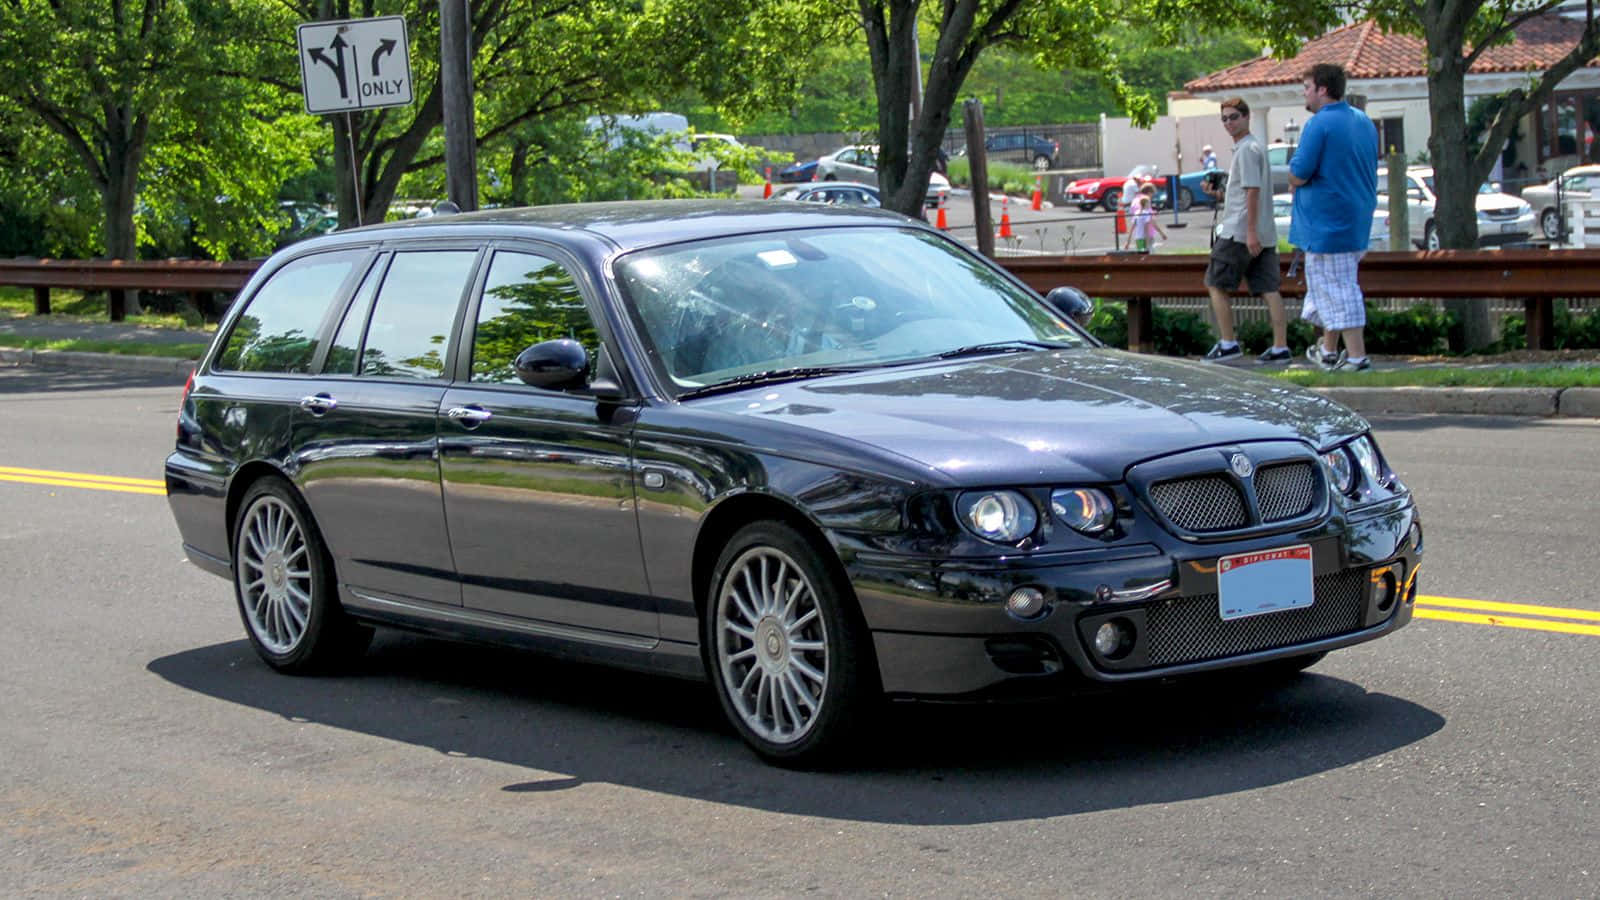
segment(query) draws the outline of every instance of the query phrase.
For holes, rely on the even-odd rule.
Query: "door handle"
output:
[[[303,397],[299,400],[299,406],[317,416],[323,415],[337,407],[338,401],[327,393],[319,393],[319,394]]]
[[[479,406],[474,405],[465,407],[452,407],[447,410],[447,416],[452,420],[460,422],[466,428],[473,428],[492,418],[491,412]]]

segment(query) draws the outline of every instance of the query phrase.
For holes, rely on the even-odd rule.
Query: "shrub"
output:
[[[1237,337],[1243,347],[1251,353],[1259,353],[1269,348],[1272,343],[1272,336],[1270,322],[1265,320],[1249,320],[1237,324]],[[1287,312],[1291,317],[1288,323],[1287,334],[1289,349],[1297,354],[1301,352],[1315,340],[1315,330],[1309,323],[1299,317],[1293,312]],[[1292,301],[1285,301],[1291,309],[1297,305]]]
[[[1201,316],[1193,312],[1168,310],[1158,306],[1153,310],[1155,350],[1159,355],[1190,356],[1204,354],[1214,342],[1213,331]],[[1094,313],[1089,324],[1089,331],[1108,346],[1127,347],[1127,312],[1124,303],[1096,300]]]
[[[1563,304],[1557,304],[1554,310],[1554,330],[1553,341],[1555,349],[1600,348],[1600,312],[1575,315]],[[1504,317],[1501,338],[1482,352],[1493,353],[1527,348],[1525,316],[1518,314],[1512,314]]]
[[[988,164],[988,189],[1014,194],[1021,194],[1031,192],[1035,175],[1032,169],[1024,165],[991,160]],[[971,187],[970,160],[966,157],[954,157],[949,160],[947,168],[947,175],[952,185]]]
[[[1369,303],[1367,310],[1367,322],[1364,336],[1368,352],[1392,354],[1434,354],[1446,348],[1449,333],[1454,324],[1455,314],[1424,302],[1393,312],[1374,309]]]

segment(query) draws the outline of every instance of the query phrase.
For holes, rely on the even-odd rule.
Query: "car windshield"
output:
[[[896,227],[789,230],[713,239],[636,252],[621,257],[616,266],[618,282],[650,352],[678,394],[761,375],[807,375],[909,362],[987,344],[1003,344],[996,352],[1055,345],[1081,348],[1091,343],[1035,297],[967,251],[925,231]]]

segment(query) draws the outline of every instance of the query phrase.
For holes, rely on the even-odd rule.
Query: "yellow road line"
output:
[[[1419,595],[1416,599],[1419,606],[1438,607],[1450,607],[1461,609],[1563,618],[1600,622],[1600,611],[1595,611],[1548,606],[1505,603],[1436,596]]]
[[[83,489],[132,493],[162,496],[166,494],[165,484],[163,480],[124,477],[0,466],[0,481],[68,487]]]
[[[1417,618],[1432,619],[1465,623],[1585,635],[1600,636],[1600,626],[1516,617],[1457,612],[1426,607],[1419,605],[1413,613]]]

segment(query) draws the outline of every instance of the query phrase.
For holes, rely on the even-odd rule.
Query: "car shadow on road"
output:
[[[885,712],[866,751],[849,766],[825,772],[795,772],[766,766],[748,751],[724,721],[709,688],[701,684],[547,659],[523,653],[381,632],[371,651],[346,674],[316,678],[288,678],[270,671],[241,639],[155,659],[148,670],[181,688],[276,714],[295,727],[310,722],[426,747],[451,755],[483,758],[536,770],[536,777],[502,786],[506,792],[540,793],[596,781],[794,815],[914,825],[970,824],[1056,816],[1191,800],[1270,786],[1349,766],[1414,743],[1441,729],[1445,719],[1425,707],[1312,671],[1265,688],[1238,677],[1211,677],[1174,687],[1139,689],[1066,701],[1009,705],[894,704]]]

